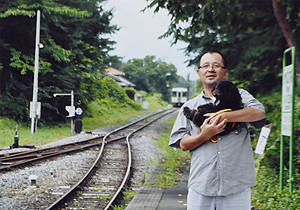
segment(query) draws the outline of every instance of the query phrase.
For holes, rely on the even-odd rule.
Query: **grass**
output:
[[[37,145],[35,146],[40,145],[48,143],[71,135],[71,131],[70,133],[71,128],[65,124],[64,124],[59,127],[43,128],[38,128],[38,132],[32,136],[31,131],[31,125],[19,124],[18,123],[12,120],[5,118],[0,118],[0,147],[11,146],[14,142],[14,138],[16,134],[16,129],[17,123],[18,125],[18,130],[17,134],[19,137],[19,145],[30,144]]]
[[[180,149],[175,149],[171,147],[169,147],[169,138],[175,119],[173,118],[168,121],[168,129],[163,133],[160,136],[156,143],[162,150],[161,155],[161,162],[160,164],[164,172],[156,176],[157,181],[155,185],[154,184],[155,187],[164,188],[169,188],[174,187],[177,183],[178,179],[180,175],[177,172],[180,166],[182,166],[184,162],[188,159],[189,159],[189,153],[185,152]]]
[[[122,125],[127,123],[126,121],[131,118],[138,115],[148,112],[150,112],[167,107],[169,105],[160,99],[160,95],[155,94],[145,98],[149,103],[149,109],[147,110],[142,109],[137,110],[129,106],[125,106],[121,107],[118,103],[107,100],[102,103],[99,101],[95,101],[88,105],[89,112],[83,114],[83,120],[82,118],[83,127],[82,131],[88,131],[92,130],[96,128],[104,127],[110,125]],[[31,133],[31,124],[19,123],[13,120],[6,118],[0,118],[0,148],[12,145],[14,142],[14,138],[16,134],[16,125],[18,124],[19,145],[30,144],[37,146],[45,144],[51,142],[73,135],[71,132],[70,120],[67,118],[67,123],[63,124],[53,127],[46,127],[40,128],[38,125],[37,131],[33,136]],[[92,116],[90,117],[84,117],[86,116]]]

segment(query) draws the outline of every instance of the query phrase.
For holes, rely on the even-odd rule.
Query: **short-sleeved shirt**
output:
[[[218,136],[218,143],[213,143],[208,140],[206,141],[198,147],[190,151],[191,165],[188,186],[199,193],[206,196],[226,196],[226,195],[238,193],[246,188],[256,185],[255,168],[253,154],[250,137],[249,128],[249,123],[241,123],[241,129],[237,132],[230,132],[229,134],[222,136]],[[203,91],[198,96],[186,102],[180,109],[172,130],[170,137],[169,145],[173,147],[180,148],[180,141],[183,137],[197,135],[200,133],[199,128],[195,126],[192,122],[185,117],[183,113],[183,107],[187,106],[191,109],[196,109],[200,105],[214,102],[214,99],[206,97]],[[241,95],[244,108],[249,107],[255,108],[264,112],[264,108],[262,104],[249,93],[242,89],[238,89]]]

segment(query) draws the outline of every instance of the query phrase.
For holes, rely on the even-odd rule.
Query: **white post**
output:
[[[35,62],[34,75],[33,94],[33,114],[31,124],[31,134],[33,134],[37,129],[37,102],[38,84],[38,76],[39,58],[39,51],[40,33],[40,12],[38,9],[37,14],[36,31],[36,35],[35,54]]]
[[[75,91],[71,90],[71,106],[74,106],[74,92]],[[73,134],[74,127],[73,124],[73,117],[71,117],[71,133]]]

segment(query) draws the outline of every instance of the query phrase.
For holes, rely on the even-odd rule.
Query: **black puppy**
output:
[[[215,104],[211,103],[203,105],[198,106],[196,110],[192,110],[187,107],[184,107],[183,110],[185,117],[192,121],[197,127],[199,127],[203,124],[204,120],[208,117],[203,116],[204,114],[209,113],[214,113],[221,110],[226,109],[231,109],[232,111],[242,109],[243,107],[242,103],[241,102],[241,97],[237,87],[230,81],[226,80],[223,80],[216,83],[215,84],[213,88],[212,93],[216,98],[216,102]],[[225,130],[218,135],[224,135],[232,131],[233,130],[237,130],[238,126],[239,126],[238,123],[234,123],[228,122],[226,126],[225,125]]]

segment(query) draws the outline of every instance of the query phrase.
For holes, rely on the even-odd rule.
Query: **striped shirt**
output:
[[[190,151],[190,156],[191,162],[188,186],[199,193],[206,196],[225,196],[231,194],[239,193],[246,188],[256,185],[255,168],[253,154],[250,138],[249,128],[249,123],[243,123],[238,133],[232,132],[223,136],[218,136],[218,143],[213,143],[210,141],[206,141],[198,147]],[[197,135],[200,133],[199,128],[195,126],[192,122],[185,117],[183,113],[183,107],[187,106],[191,109],[196,109],[200,105],[214,102],[212,98],[205,97],[203,90],[198,96],[190,100],[183,105],[179,111],[177,118],[175,122],[170,136],[169,145],[173,147],[180,148],[179,141],[186,136]],[[241,95],[244,108],[251,107],[264,111],[263,105],[249,93],[242,89],[238,89]]]

